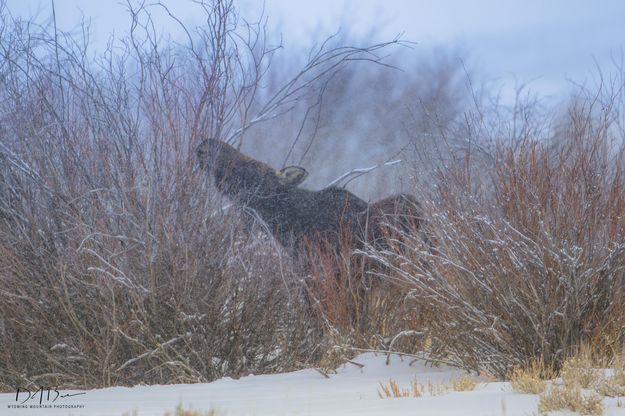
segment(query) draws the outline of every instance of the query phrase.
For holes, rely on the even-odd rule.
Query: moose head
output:
[[[252,209],[257,212],[277,240],[285,247],[297,247],[304,241],[324,240],[337,245],[342,234],[346,230],[361,234],[362,217],[367,215],[368,204],[350,192],[341,188],[331,187],[316,191],[305,190],[297,187],[308,175],[304,168],[293,166],[278,170],[260,161],[248,157],[235,148],[219,140],[209,139],[200,144],[197,151],[200,164],[213,178],[217,189],[237,203]]]
[[[279,191],[286,187],[293,187],[298,185],[306,179],[308,173],[304,168],[296,166],[290,166],[280,170],[276,170],[264,163],[246,156],[235,148],[219,140],[211,139],[202,142],[197,150],[200,167],[213,174],[217,188],[229,196],[238,199],[242,196],[260,196],[264,193],[269,194]]]

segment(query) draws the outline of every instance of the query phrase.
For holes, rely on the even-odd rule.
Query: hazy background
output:
[[[617,70],[623,58],[625,2],[614,0],[597,2],[556,0],[504,1],[479,0],[470,2],[451,0],[431,2],[402,0],[378,1],[323,0],[312,2],[281,0],[254,1],[242,0],[234,3],[242,17],[252,22],[266,17],[269,42],[285,46],[273,61],[268,92],[277,87],[300,67],[310,48],[338,32],[337,43],[363,45],[390,40],[402,33],[403,39],[415,42],[411,49],[395,51],[389,59],[400,71],[356,65],[332,82],[314,128],[309,124],[303,130],[302,145],[287,154],[301,123],[301,112],[251,133],[244,150],[275,165],[301,164],[312,172],[304,187],[319,188],[350,169],[371,166],[399,156],[406,163],[382,169],[350,183],[348,188],[369,200],[403,188],[401,177],[420,174],[413,169],[419,162],[405,151],[406,142],[415,142],[415,136],[428,137],[453,122],[459,122],[476,100],[514,108],[517,88],[524,86],[523,97],[537,97],[541,104],[554,107],[567,101],[573,87],[598,83],[599,67],[606,76]],[[130,26],[126,3],[115,1],[56,0],[56,21],[61,29],[80,31],[81,18],[89,25],[94,50],[103,50],[112,37],[126,34]],[[51,2],[42,0],[7,0],[8,8],[13,15],[45,21],[51,16]],[[203,24],[192,2],[179,1],[166,3],[175,15],[189,27]],[[155,13],[154,18],[164,37],[184,41],[181,30],[173,21]],[[306,153],[304,145],[314,139],[314,146]]]
[[[506,82],[508,94],[516,81],[531,81],[533,88],[545,94],[561,93],[568,86],[567,78],[581,82],[589,76],[595,64],[606,67],[611,64],[612,55],[619,57],[625,38],[625,3],[618,0],[606,0],[595,2],[580,0],[551,0],[506,1],[478,0],[468,2],[460,0],[422,1],[401,0],[381,1],[320,0],[313,2],[296,2],[288,0],[275,0],[259,1],[243,0],[236,3],[243,16],[251,20],[257,19],[263,9],[271,31],[282,34],[285,47],[307,47],[339,29],[356,36],[364,37],[373,33],[378,40],[391,38],[400,33],[405,33],[405,38],[418,43],[417,49],[428,49],[441,46],[461,45],[490,77]],[[57,0],[55,4],[58,23],[64,29],[71,29],[79,23],[82,15],[91,22],[95,44],[103,46],[110,34],[124,32],[129,26],[124,3],[112,0],[93,1]],[[9,9],[16,15],[45,17],[50,14],[50,0],[8,0]],[[199,24],[191,8],[180,1],[172,8],[188,25]],[[166,32],[177,34],[177,27],[169,21],[165,26]]]

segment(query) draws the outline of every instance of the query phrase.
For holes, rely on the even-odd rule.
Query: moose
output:
[[[328,187],[315,192],[297,187],[307,178],[308,172],[303,167],[291,166],[278,170],[262,162],[249,157],[230,145],[217,139],[209,139],[202,142],[197,149],[200,166],[211,175],[218,190],[236,203],[254,210],[264,222],[277,241],[285,248],[294,248],[296,256],[301,253],[303,245],[312,242],[326,242],[331,246],[338,247],[344,232],[350,234],[352,243],[360,245],[366,242],[378,245],[382,245],[389,226],[406,230],[418,228],[422,219],[421,206],[413,196],[406,194],[398,194],[369,204],[347,190],[337,187]]]

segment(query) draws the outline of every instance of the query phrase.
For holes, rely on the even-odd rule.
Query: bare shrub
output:
[[[594,101],[577,99],[556,131],[559,140],[524,137],[511,141],[498,141],[487,154],[484,147],[469,145],[443,162],[427,208],[430,226],[434,236],[436,252],[427,249],[419,239],[406,234],[400,249],[370,250],[369,257],[384,264],[388,269],[379,273],[381,277],[410,284],[411,288],[407,297],[428,310],[431,318],[424,328],[433,341],[432,356],[471,369],[481,369],[503,377],[513,367],[542,356],[548,366],[558,368],[573,348],[584,342],[612,343],[611,349],[623,344],[623,329],[625,246],[625,198],[624,145],[616,130],[610,128],[612,119],[609,113],[595,111]],[[609,98],[602,108],[610,110]]]
[[[237,376],[249,372],[267,372],[297,368],[296,363],[309,355],[299,357],[295,350],[306,351],[310,348],[301,340],[307,337],[307,326],[300,299],[287,292],[297,293],[294,278],[280,270],[276,253],[270,251],[261,257],[250,242],[238,241],[233,224],[221,217],[225,229],[220,230],[213,225],[204,236],[224,236],[220,242],[206,238],[205,242],[195,241],[193,247],[207,254],[191,261],[190,246],[168,238],[160,238],[161,249],[148,264],[122,265],[114,258],[98,259],[95,246],[89,254],[83,254],[86,243],[73,254],[67,253],[60,259],[47,253],[37,254],[23,247],[16,253],[4,244],[2,266],[7,271],[2,278],[8,289],[0,310],[7,336],[2,338],[3,384],[8,387],[41,383],[55,385],[80,386],[207,381],[225,375]],[[97,248],[110,253],[121,250],[117,241],[102,239]],[[221,244],[227,245],[226,253],[220,253]]]
[[[374,200],[387,196],[390,192],[413,191],[411,177],[413,168],[423,166],[420,161],[413,163],[412,137],[406,135],[406,130],[424,137],[419,143],[420,153],[431,144],[430,135],[461,117],[469,97],[464,86],[467,56],[462,50],[444,47],[431,51],[420,47],[399,49],[386,62],[396,66],[401,72],[362,62],[345,68],[324,85],[323,95],[309,97],[304,103],[309,110],[307,122],[302,125],[299,112],[290,113],[283,119],[268,122],[259,128],[263,134],[249,139],[243,149],[279,167],[289,164],[303,165],[311,171],[306,187],[319,190],[343,173],[352,169],[375,165],[389,160],[400,159],[404,162],[370,172],[346,184],[346,188],[365,200]],[[291,76],[292,63],[280,61],[281,58],[292,58],[297,55],[275,57],[281,64],[272,66],[269,81],[271,85]],[[350,38],[342,30],[331,41],[333,45],[354,44],[361,40]],[[285,143],[283,138],[291,135],[297,131],[296,141]]]
[[[276,48],[270,47],[262,24],[240,24],[231,0],[194,3],[206,18],[204,26],[185,31],[190,37],[184,46],[161,41],[153,29],[152,12],[170,13],[163,4],[135,8],[129,4],[130,34],[94,59],[86,39],[58,31],[54,26],[14,20],[1,8],[0,37],[0,277],[0,389],[44,384],[77,387],[206,381],[225,375],[284,371],[314,362],[321,356],[300,281],[280,247],[253,226],[245,232],[238,212],[228,209],[196,166],[195,148],[208,137],[240,138],[252,127],[289,110],[293,103],[314,92],[317,84],[354,60],[379,61],[374,52],[388,44],[365,48],[318,49],[301,71],[261,103],[256,94]]]
[[[333,369],[359,351],[366,350],[386,351],[390,348],[398,348],[405,352],[421,351],[425,340],[420,334],[402,330],[408,326],[424,320],[421,309],[405,301],[404,295],[406,288],[399,284],[381,280],[375,274],[380,266],[360,255],[354,253],[348,236],[344,236],[338,253],[331,245],[310,245],[308,249],[308,275],[305,281],[312,313],[323,336],[324,350],[323,367]],[[417,340],[422,342],[415,342],[414,335],[418,335]]]

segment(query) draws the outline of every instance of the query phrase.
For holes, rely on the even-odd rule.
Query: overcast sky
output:
[[[446,0],[424,1],[398,0],[317,0],[313,1],[279,0],[265,0],[264,9],[272,32],[282,33],[285,46],[306,46],[323,39],[340,27],[349,33],[364,34],[375,32],[379,40],[387,40],[402,32],[405,39],[417,42],[417,47],[426,50],[444,45],[461,46],[468,52],[474,65],[489,77],[508,83],[532,81],[532,87],[543,94],[559,94],[569,85],[568,78],[580,83],[590,80],[597,62],[606,73],[616,70],[611,61],[611,54],[620,60],[625,49],[625,0]],[[128,27],[124,4],[116,0],[55,0],[57,22],[64,29],[75,27],[80,21],[81,13],[90,18],[96,47],[103,45],[113,31],[118,34],[124,33]],[[50,0],[7,0],[8,9],[16,16],[27,17],[39,13],[39,19],[50,15]],[[263,8],[263,2],[256,0],[241,0],[235,3],[244,17],[254,21]],[[176,14],[189,25],[197,23],[193,7],[188,7],[185,0],[167,3],[176,6]]]

